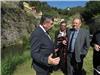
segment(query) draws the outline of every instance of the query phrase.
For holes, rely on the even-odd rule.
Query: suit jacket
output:
[[[80,29],[76,39],[75,42],[75,49],[74,47],[75,53],[75,58],[77,62],[81,62],[81,55],[85,55],[84,56],[87,54],[88,50],[88,49],[90,45],[89,40],[90,42],[89,35],[89,31],[84,29]],[[71,29],[69,30],[68,31],[68,38],[69,38],[71,33]]]
[[[95,48],[93,51],[93,67],[96,68],[98,67],[96,66],[100,66],[100,61],[97,60],[100,60],[100,51],[96,51]],[[95,33],[94,34],[91,42],[91,46],[94,48],[94,44],[98,44],[100,47],[100,30]]]
[[[39,72],[43,72],[51,70],[50,69],[51,65],[48,64],[48,57],[52,52],[53,54],[54,49],[53,51],[54,47],[53,46],[53,41],[51,41],[51,40],[43,30],[39,27],[38,27],[32,32],[30,40],[31,46],[31,56],[33,60],[33,63],[32,63],[35,70]]]
[[[100,30],[95,33],[94,33],[91,43],[92,48],[94,44],[96,44],[100,45]]]

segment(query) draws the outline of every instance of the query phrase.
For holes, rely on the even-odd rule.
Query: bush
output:
[[[6,59],[3,61],[2,60],[1,67],[1,71],[2,75],[11,75],[15,69],[17,65],[22,63],[26,60],[30,58],[29,53],[30,52],[25,51],[27,52],[25,52],[21,55],[17,55],[13,57],[10,57]]]

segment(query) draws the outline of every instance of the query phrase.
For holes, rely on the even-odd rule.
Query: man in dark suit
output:
[[[94,75],[100,75],[100,30],[96,31],[96,33],[94,33],[91,43],[91,45],[93,48],[93,63],[94,71]]]
[[[53,43],[53,42],[47,32],[48,30],[52,28],[53,24],[53,18],[52,17],[47,15],[43,15],[41,19],[39,27],[38,27],[33,31],[35,32],[32,32],[30,40],[31,44],[31,52],[32,60],[33,60],[32,64],[36,72],[36,75],[50,75],[51,69],[52,71],[52,66],[55,65],[59,64],[60,58],[59,57],[53,58],[52,59],[52,54],[54,50]]]
[[[68,75],[83,75],[82,72],[83,64],[83,60],[86,55],[88,51],[89,45],[90,45],[89,42],[89,31],[85,29],[80,28],[82,23],[80,18],[74,18],[72,22],[72,30],[71,28],[68,32],[68,41],[69,39],[68,46],[67,61],[67,65]]]

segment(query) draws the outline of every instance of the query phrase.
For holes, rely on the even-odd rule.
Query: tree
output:
[[[85,9],[83,13],[81,14],[87,23],[90,22],[91,22],[92,18],[93,17],[98,14],[100,14],[100,2],[98,1],[91,1],[87,2],[87,3],[85,7],[84,6]]]
[[[100,29],[100,2],[98,1],[90,1],[88,2],[87,2],[86,6],[83,8],[85,9],[83,13],[81,14],[87,24],[88,26],[89,24],[90,32],[93,33],[98,29]]]

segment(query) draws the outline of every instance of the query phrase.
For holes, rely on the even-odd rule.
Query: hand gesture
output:
[[[48,64],[57,65],[59,64],[60,60],[60,58],[59,57],[53,58],[52,59],[53,54],[50,54],[48,58]]]
[[[96,44],[94,44],[94,47],[96,51],[100,51],[100,46]]]

